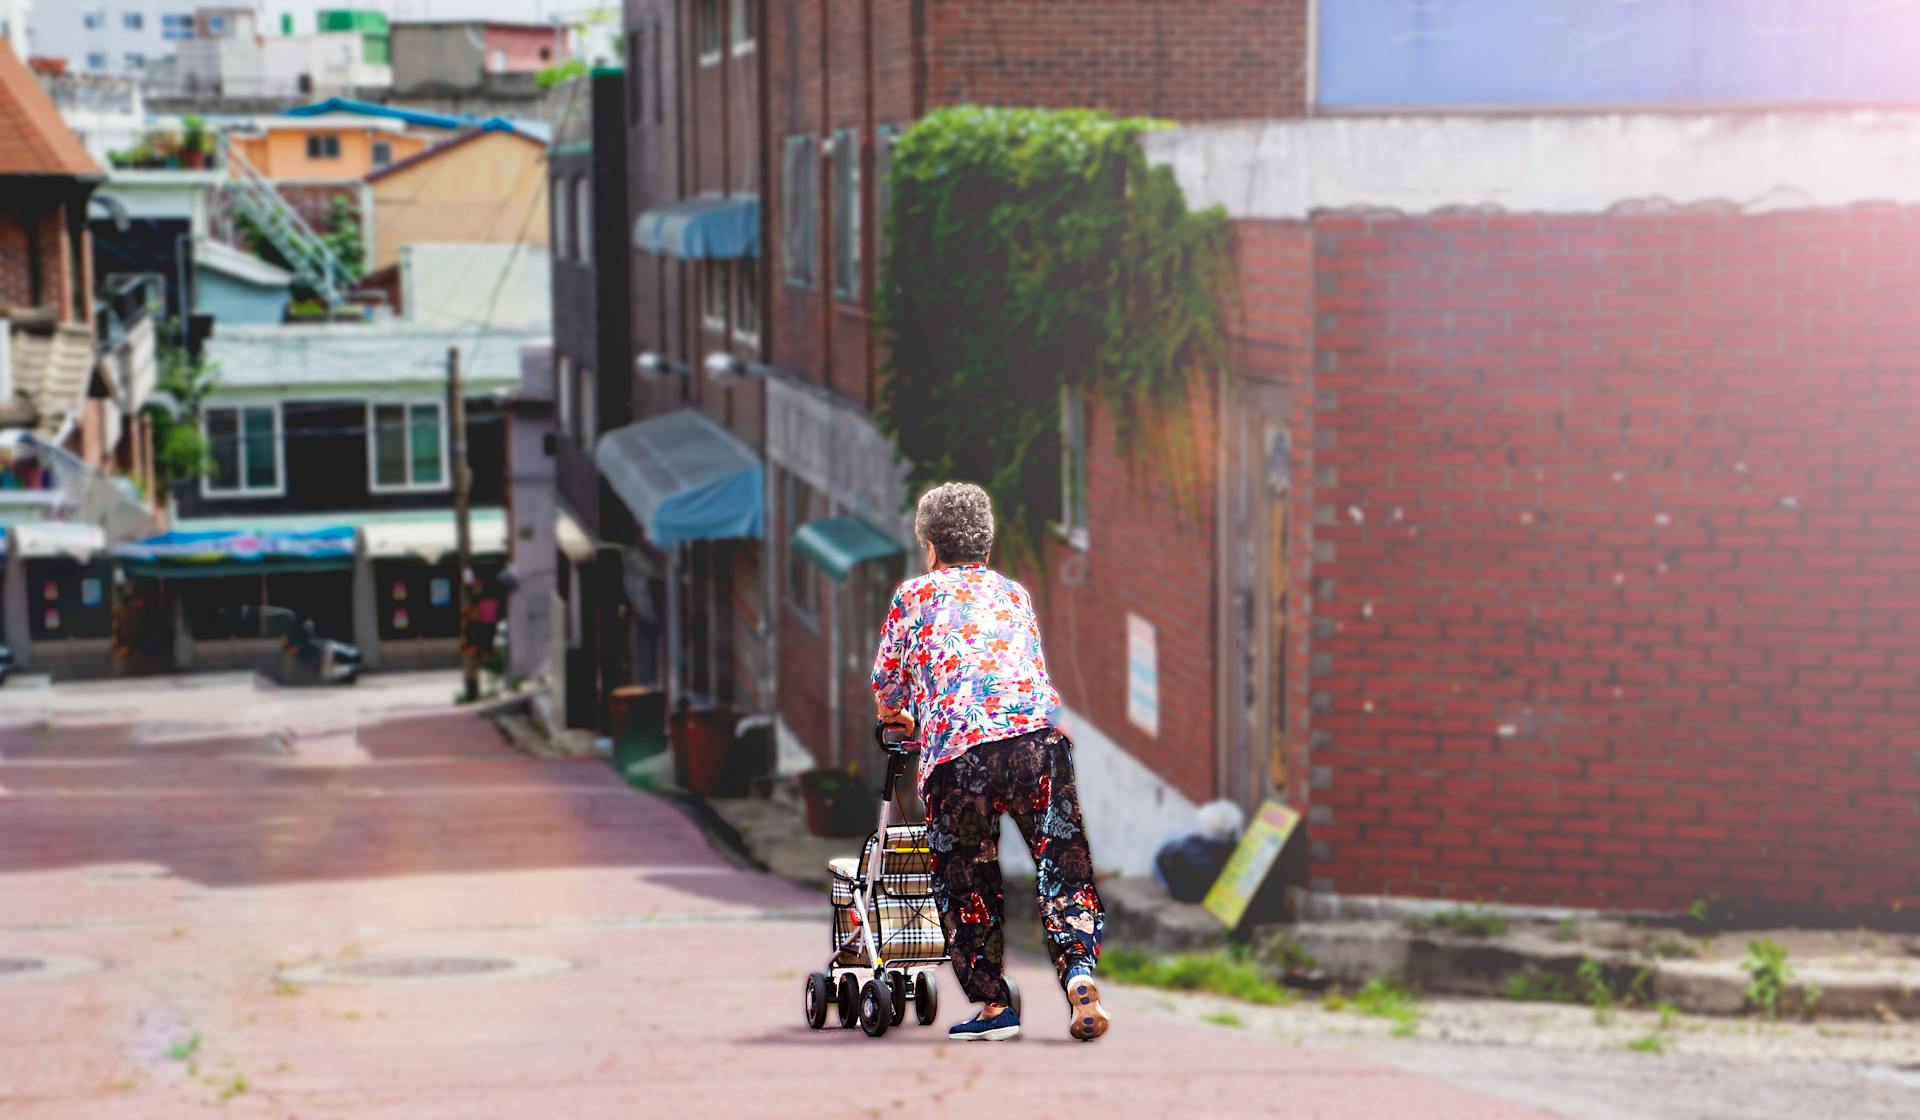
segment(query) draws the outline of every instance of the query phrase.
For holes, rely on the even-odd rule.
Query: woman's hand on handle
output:
[[[915,729],[916,723],[912,714],[903,709],[890,707],[881,702],[876,704],[878,722],[903,728],[910,736]]]

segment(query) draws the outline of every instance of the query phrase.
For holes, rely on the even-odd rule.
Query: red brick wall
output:
[[[1308,0],[1213,0],[1172,4],[1159,0],[1102,0],[1096,3],[1053,0],[970,0],[929,6],[929,92],[933,104],[971,103],[1026,106],[1100,106],[1125,115],[1144,114],[1180,120],[1267,119],[1301,115],[1307,106]]]
[[[1344,894],[1385,892],[1560,904],[1681,907],[1710,893],[1741,902],[1845,908],[1920,901],[1920,382],[1919,210],[1866,206],[1749,217],[1723,212],[1593,216],[1327,217],[1318,222],[1318,590],[1316,765],[1332,769],[1313,874]]]
[[[36,216],[23,219],[19,211],[0,215],[0,302],[22,307],[37,306],[53,308],[63,320],[76,320],[72,304],[71,251],[64,206],[46,201],[25,205],[49,207]],[[38,227],[41,286],[37,303],[33,298],[31,244],[26,222]],[[91,292],[91,250],[86,248],[81,255],[81,265],[86,274],[77,279],[83,290]],[[87,299],[87,315],[91,316],[91,298]]]

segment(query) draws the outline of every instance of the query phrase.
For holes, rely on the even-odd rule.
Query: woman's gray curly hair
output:
[[[984,563],[988,558],[994,535],[994,521],[989,495],[978,485],[961,482],[947,482],[928,490],[918,502],[914,523],[915,537],[933,546],[938,561],[943,564]]]

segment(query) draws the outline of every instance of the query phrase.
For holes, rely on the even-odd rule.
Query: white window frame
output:
[[[722,23],[721,0],[697,0],[695,8],[695,31],[698,65],[703,68],[718,65],[725,55],[726,33]],[[711,30],[711,44],[707,41]]]
[[[792,287],[810,288],[814,285],[818,263],[818,143],[810,134],[794,134],[783,141],[781,270],[784,281]]]
[[[724,334],[727,328],[727,315],[729,307],[731,261],[707,260],[700,265],[700,297],[699,307],[702,327],[706,332]],[[714,289],[716,282],[720,286],[716,297]]]
[[[592,176],[582,175],[573,179],[575,200],[574,217],[575,234],[577,238],[576,258],[584,263],[591,263],[594,258],[592,242],[593,238],[593,211],[591,191]]]
[[[449,428],[444,399],[435,398],[410,398],[369,400],[365,402],[367,460],[369,494],[430,493],[446,491],[451,488]],[[394,406],[406,409],[402,431],[404,435],[403,460],[409,481],[402,484],[382,484],[378,477],[378,431],[375,414],[377,408]],[[440,477],[437,483],[418,483],[411,481],[413,470],[412,444],[413,428],[411,409],[424,406],[433,408],[438,418],[440,461]]]
[[[1060,516],[1054,528],[1070,546],[1084,551],[1088,546],[1086,491],[1088,479],[1087,461],[1087,397],[1084,389],[1065,384],[1061,392],[1061,499]]]
[[[736,342],[757,346],[760,338],[762,305],[758,283],[758,258],[742,258],[734,261],[729,294]],[[751,316],[746,312],[751,292]],[[752,328],[744,326],[751,320]]]
[[[899,125],[883,124],[875,128],[874,223],[874,263],[877,290],[883,281],[882,273],[886,266],[888,249],[887,238],[888,219],[893,199],[891,178],[893,153],[901,133]]]
[[[208,403],[201,410],[201,433],[211,454],[212,439],[209,427],[211,414],[218,411],[228,411],[240,414],[236,418],[236,467],[239,477],[239,487],[227,488],[216,485],[214,473],[209,472],[201,476],[201,495],[210,499],[283,497],[286,492],[285,438],[282,402],[221,401]],[[273,417],[273,440],[275,451],[275,484],[271,487],[248,487],[246,479],[246,462],[244,452],[245,432],[244,413],[251,410],[269,410]]]
[[[833,152],[832,210],[833,218],[833,250],[830,264],[834,296],[837,301],[858,305],[864,302],[861,243],[861,219],[862,201],[860,132],[855,129],[843,129],[834,134],[832,146]]]
[[[752,53],[757,48],[757,30],[754,26],[758,6],[755,0],[730,0],[730,48],[732,56],[739,57]]]
[[[569,255],[569,247],[571,226],[568,220],[568,213],[572,202],[571,193],[567,186],[570,181],[566,176],[555,175],[551,178],[549,196],[553,217],[553,236],[552,256],[565,260]]]
[[[570,359],[563,354],[558,357],[556,372],[556,428],[562,434],[571,436],[575,429],[572,416],[573,372]]]

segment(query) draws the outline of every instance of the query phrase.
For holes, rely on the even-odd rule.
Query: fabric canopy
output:
[[[355,528],[349,524],[302,530],[271,530],[259,532],[236,530],[172,531],[115,548],[116,557],[149,564],[189,568],[198,565],[254,564],[279,560],[351,562],[355,551]]]
[[[667,254],[689,260],[750,258],[759,256],[759,199],[752,195],[702,196],[646,211],[636,221],[633,238],[636,248],[656,254]]]
[[[361,529],[368,556],[378,559],[414,558],[435,564],[457,551],[457,531],[452,515],[424,516],[420,519],[366,524]],[[500,511],[476,511],[470,517],[470,545],[474,556],[501,556],[507,552],[507,528],[504,516]]]
[[[763,535],[762,468],[753,450],[696,411],[685,409],[621,427],[601,437],[594,456],[603,478],[618,495],[656,546],[666,548],[694,540],[758,538]]]
[[[106,532],[100,526],[73,522],[36,521],[14,524],[9,531],[0,532],[0,555],[13,553],[30,558],[66,557],[82,563],[88,562],[107,548]]]
[[[903,547],[857,515],[845,515],[805,523],[794,532],[790,543],[798,553],[837,582],[844,582],[853,568],[865,562],[904,553]]]

